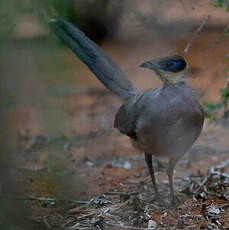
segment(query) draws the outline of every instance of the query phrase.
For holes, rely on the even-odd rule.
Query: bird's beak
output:
[[[149,61],[145,61],[147,62],[142,62],[144,63],[140,64],[140,67],[147,68],[149,68],[151,66],[151,62]]]
[[[144,63],[140,64],[140,67],[147,68],[153,70],[159,69],[158,68],[158,66],[156,62],[152,61],[145,61],[147,62],[142,62]]]

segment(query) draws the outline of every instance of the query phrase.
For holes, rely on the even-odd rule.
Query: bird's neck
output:
[[[179,76],[177,77],[168,78],[164,77],[161,77],[161,81],[162,80],[164,85],[167,85],[181,83],[187,83],[188,85],[188,80],[186,76]]]

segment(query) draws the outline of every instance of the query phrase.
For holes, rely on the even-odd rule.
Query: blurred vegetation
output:
[[[203,102],[203,107],[205,112],[205,116],[208,120],[209,118],[210,123],[221,123],[224,125],[229,127],[229,109],[226,107],[228,107],[229,95],[229,78],[228,78],[226,83],[225,88],[220,90],[220,98],[218,102],[216,103]],[[227,12],[229,12],[229,4],[226,4],[224,0],[218,0],[217,3],[214,4],[215,7],[221,7],[226,6],[227,8]],[[229,67],[227,67],[226,70],[229,71]],[[229,61],[229,57],[225,58]]]
[[[71,82],[76,81],[77,75],[77,68],[73,59],[72,59],[60,49],[63,44],[57,36],[49,30],[48,25],[49,19],[55,17],[62,17],[80,26],[85,26],[85,32],[90,31],[95,34],[88,35],[98,40],[103,38],[106,32],[105,25],[109,22],[105,19],[109,16],[111,19],[110,24],[114,25],[117,19],[116,14],[120,9],[119,4],[116,4],[117,8],[113,14],[109,15],[108,10],[109,0],[86,1],[64,0],[39,0],[30,0],[14,1],[2,0],[0,10],[0,72],[3,83],[0,93],[0,107],[7,109],[20,105],[25,106],[39,103],[42,107],[43,119],[43,124],[48,125],[42,130],[48,135],[61,134],[63,127],[63,120],[68,120],[68,116],[63,108],[61,96],[72,94],[76,91],[77,85],[72,86]],[[29,96],[25,96],[26,84],[31,91],[26,92]],[[34,36],[31,28],[35,30]],[[113,27],[109,26],[112,31]]]
[[[218,7],[226,7],[226,11],[229,12],[229,3],[224,0],[219,0],[214,4],[213,5],[213,6]]]
[[[48,20],[53,17],[62,17],[74,23],[87,33],[89,37],[98,41],[114,33],[119,20],[123,2],[119,0],[112,6],[112,10],[109,10],[109,0],[86,1],[68,0],[23,0],[17,1],[1,0],[0,15],[0,117],[2,124],[0,138],[0,149],[1,153],[0,158],[0,229],[8,229],[11,214],[5,210],[10,206],[15,207],[15,202],[10,198],[11,201],[5,199],[4,188],[8,195],[16,192],[14,188],[23,187],[22,184],[14,182],[10,175],[9,169],[19,167],[18,165],[11,167],[15,160],[13,155],[17,146],[16,140],[12,141],[13,136],[15,136],[15,129],[8,119],[6,111],[7,110],[18,105],[32,105],[37,104],[42,111],[41,117],[41,130],[47,137],[52,136],[54,137],[42,148],[43,154],[47,156],[43,166],[48,170],[49,174],[44,173],[44,177],[50,178],[54,174],[61,174],[63,178],[57,178],[57,186],[66,185],[60,180],[65,180],[65,174],[71,172],[69,160],[63,153],[63,146],[65,146],[70,142],[67,137],[63,136],[64,121],[69,120],[69,114],[65,111],[66,107],[62,102],[63,96],[75,93],[77,86],[72,84],[72,79],[77,77],[77,69],[74,61],[71,62],[67,55],[59,48],[63,44],[53,33],[49,33]],[[228,88],[221,90],[221,98],[219,102],[215,104],[205,103],[206,116],[212,121],[216,121],[220,111],[228,106],[229,94]],[[33,37],[17,36],[18,26],[21,21],[36,24],[46,32],[39,34]],[[229,7],[224,0],[217,0],[216,7],[226,7],[229,12]],[[40,153],[40,148],[37,151],[33,150],[34,156],[30,153],[29,157],[37,157]],[[13,184],[11,189],[7,190],[10,183]],[[22,91],[31,90],[23,94]],[[70,181],[69,176],[66,181]],[[85,5],[84,9],[80,6]],[[21,210],[17,212],[21,214]],[[21,206],[18,205],[19,210]]]
[[[0,29],[1,34],[8,34],[13,31],[18,20],[22,17],[26,16],[30,16],[37,20],[45,26],[47,26],[47,22],[50,17],[57,16],[63,17],[70,21],[74,17],[75,13],[73,5],[73,1],[57,0],[48,0],[50,1],[42,0],[39,1],[33,0],[15,1],[1,0],[0,16],[1,22],[1,31]]]
[[[122,9],[123,1],[118,1],[110,6],[110,0],[83,1],[69,0],[38,0],[30,0],[14,1],[2,0],[0,10],[0,26],[1,24],[0,33],[1,37],[9,37],[13,35],[18,24],[22,19],[29,21],[38,23],[43,29],[48,29],[48,22],[51,18],[56,17],[61,17],[65,19],[74,23],[87,34],[90,38],[94,40],[99,41],[103,39],[108,36],[112,36],[115,32],[119,20],[119,16]]]
[[[215,103],[212,103],[204,102],[203,105],[205,112],[205,117],[210,120],[211,123],[216,122],[217,122],[222,118],[226,118],[226,116],[228,112],[227,107],[229,99],[229,89],[225,88],[226,89],[221,89],[220,92],[221,96],[219,102]],[[222,114],[221,111],[224,110],[224,111]],[[227,119],[229,119],[228,117]]]
[[[205,113],[205,117],[210,120],[211,123],[216,123],[220,122],[224,124],[223,125],[229,126],[229,110],[228,106],[229,102],[229,76],[225,85],[225,88],[220,90],[220,100],[216,103],[211,103],[205,102],[204,101],[203,106]],[[229,68],[226,68],[226,70],[229,70]],[[229,61],[229,58],[226,59]]]
[[[21,202],[15,202],[15,197],[18,193],[17,188],[24,187],[14,178],[12,178],[12,168],[20,167],[16,161],[17,154],[15,154],[17,150],[17,134],[13,125],[14,120],[9,116],[8,111],[13,108],[19,105],[26,105],[26,103],[37,103],[37,99],[29,91],[26,97],[22,95],[24,84],[30,84],[32,78],[38,76],[38,71],[41,76],[47,76],[41,72],[48,67],[50,72],[54,69],[54,64],[63,68],[62,59],[58,58],[59,65],[52,59],[55,57],[54,52],[58,52],[56,48],[60,43],[58,39],[53,39],[54,35],[48,37],[49,33],[39,35],[34,37],[18,36],[18,26],[21,21],[31,23],[35,23],[44,30],[48,31],[48,27],[47,20],[56,15],[66,18],[71,21],[75,14],[72,4],[73,1],[57,0],[51,0],[47,1],[43,0],[25,0],[15,1],[1,0],[0,15],[0,119],[1,123],[0,146],[0,228],[5,230],[10,229],[13,222],[17,222],[16,217],[20,220],[24,218],[24,207]],[[36,85],[34,87],[35,91],[40,86]],[[45,102],[47,107],[50,102]],[[54,110],[50,117],[53,116]],[[15,172],[16,176],[19,174]],[[50,64],[53,68],[49,67]],[[58,57],[61,55],[55,55]]]

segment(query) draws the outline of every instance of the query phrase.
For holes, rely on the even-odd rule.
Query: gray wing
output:
[[[120,107],[116,115],[114,123],[114,127],[118,129],[121,133],[126,135],[132,138],[136,139],[137,137],[135,130],[136,126],[136,120],[137,114],[135,113],[131,113],[131,111],[124,103],[124,105]],[[133,112],[135,112],[134,110]]]
[[[138,92],[138,94],[137,94],[124,104],[120,107],[116,114],[114,123],[114,127],[118,129],[121,133],[126,135],[134,139],[137,139],[136,128],[136,124],[142,109],[141,107],[145,105],[141,103],[138,102],[142,101],[140,99],[144,97],[144,93],[142,92]]]
[[[74,53],[82,62],[86,64],[89,68],[96,76],[105,86],[124,100],[126,100],[135,94],[136,89],[119,68],[100,48],[81,31],[76,27],[72,24],[62,19],[50,19],[50,24],[53,29],[56,33]]]
[[[120,132],[132,138],[137,139],[136,126],[138,121],[146,109],[154,107],[155,109],[155,112],[154,109],[150,113],[152,117],[156,112],[157,114],[157,108],[155,108],[154,104],[154,102],[155,96],[159,95],[159,94],[162,89],[162,87],[156,87],[158,88],[153,88],[148,90],[142,91],[138,91],[135,95],[135,96],[129,99],[125,104],[120,107],[116,115],[114,125],[115,128],[119,129]]]

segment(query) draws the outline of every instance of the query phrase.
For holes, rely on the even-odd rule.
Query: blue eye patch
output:
[[[168,60],[164,60],[160,62],[159,63],[160,67],[165,71],[174,72],[178,72],[182,70],[186,67],[186,62],[184,60],[180,60],[170,59]]]

